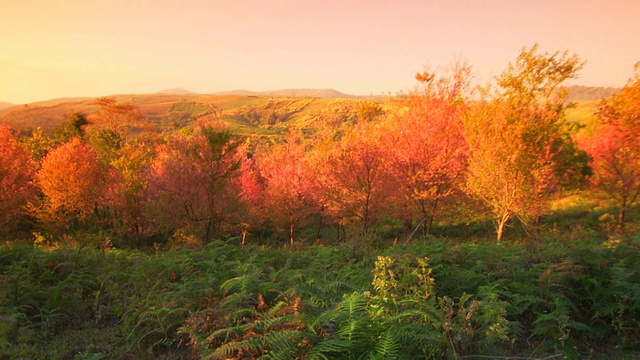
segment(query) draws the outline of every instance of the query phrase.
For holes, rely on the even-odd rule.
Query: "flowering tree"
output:
[[[229,224],[230,217],[235,211],[238,205],[239,191],[236,180],[240,164],[237,154],[238,143],[228,131],[222,131],[209,127],[204,127],[189,135],[177,134],[170,139],[167,144],[160,146],[157,151],[157,155],[151,166],[150,177],[150,184],[152,192],[152,212],[159,227],[169,231],[182,230],[201,237],[204,244],[223,234],[224,226]]]
[[[637,75],[627,83],[621,92],[602,104],[599,113],[600,122],[595,126],[590,137],[582,137],[580,141],[581,145],[593,158],[592,164],[594,172],[592,179],[592,184],[609,198],[617,202],[620,210],[618,222],[620,227],[624,227],[626,210],[633,204],[637,202],[640,194],[640,62],[636,65]]]
[[[0,126],[0,231],[6,231],[12,228],[17,217],[25,212],[26,207],[29,202],[34,199],[36,192],[35,180],[36,166],[29,151],[23,144],[19,143],[16,136],[5,126]]]
[[[239,148],[239,154],[245,154],[241,157],[240,164],[239,175],[236,181],[237,186],[240,190],[240,196],[243,207],[242,215],[239,221],[242,234],[242,244],[246,244],[246,239],[249,234],[250,229],[259,227],[263,225],[266,219],[266,215],[263,210],[262,205],[264,197],[264,180],[261,175],[254,154],[243,146]]]
[[[436,78],[435,74],[423,73],[417,76],[421,86],[411,94],[407,113],[390,119],[386,124],[388,148],[393,151],[392,172],[396,176],[400,197],[397,203],[406,204],[405,209],[417,209],[424,224],[425,233],[429,233],[434,218],[441,212],[444,202],[459,191],[464,179],[468,156],[468,147],[463,134],[463,116],[467,106],[467,96],[470,67],[459,63],[455,68],[452,76]]]
[[[361,122],[347,129],[341,139],[337,142],[330,140],[323,145],[316,148],[315,166],[318,170],[318,177],[321,187],[321,202],[329,213],[343,223],[361,223],[363,236],[367,235],[368,228],[376,225],[380,215],[389,208],[390,195],[393,191],[392,179],[387,166],[390,156],[388,147],[383,146],[382,138],[385,130],[380,122]]]
[[[261,207],[265,215],[279,228],[288,232],[291,245],[294,245],[294,233],[297,227],[305,224],[313,214],[319,211],[319,206],[316,197],[316,189],[315,178],[310,165],[306,151],[306,146],[297,135],[290,134],[284,143],[274,146],[258,162],[259,170],[264,182],[264,189]]]

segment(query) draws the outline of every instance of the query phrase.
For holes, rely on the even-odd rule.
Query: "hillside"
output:
[[[338,124],[357,117],[358,104],[369,100],[347,98],[348,96],[333,90],[303,90],[274,91],[269,94],[261,93],[216,94],[212,95],[162,93],[139,95],[117,95],[112,97],[119,103],[132,103],[137,105],[144,118],[133,132],[148,131],[159,132],[181,128],[197,122],[221,121],[227,123],[233,131],[244,134],[257,134],[266,135],[283,133],[286,127],[296,127],[307,130],[316,128],[322,124]],[[68,115],[78,111],[88,115],[89,121],[95,120],[95,113],[99,110],[94,98],[70,99],[66,98],[10,107],[0,110],[0,123],[25,131],[40,127],[47,133],[52,133],[54,128],[62,124]]]
[[[172,89],[168,89],[162,90],[157,92],[157,94],[182,94],[180,95],[189,94],[196,94],[196,93],[189,90],[187,90],[183,88],[170,88]]]
[[[306,97],[329,98],[358,98],[358,96],[345,94],[333,89],[282,89],[278,90],[257,92],[253,91],[239,89],[237,90],[215,93],[215,95],[244,95],[267,96],[285,96]]]
[[[577,85],[569,87],[568,92],[568,97],[570,101],[578,103],[588,101],[599,101],[603,99],[609,98],[614,95],[620,92],[621,88],[604,87],[600,87],[584,86]]]
[[[244,134],[256,134],[267,135],[283,133],[286,127],[294,127],[309,131],[325,125],[336,125],[356,118],[359,104],[366,101],[380,103],[389,102],[387,98],[374,99],[359,98],[330,89],[286,89],[273,91],[257,92],[242,90],[206,95],[197,94],[181,88],[163,90],[154,94],[118,95],[112,96],[120,103],[132,103],[138,106],[144,118],[133,132],[148,131],[159,132],[173,130],[199,122],[221,121],[227,123],[232,130]],[[6,124],[14,128],[26,131],[40,127],[47,133],[52,133],[54,128],[62,124],[68,115],[75,112],[82,112],[88,115],[90,121],[95,119],[94,114],[100,109],[95,104],[95,98],[61,98],[22,105],[0,103],[0,124]],[[569,90],[569,98],[575,105],[566,112],[569,121],[585,124],[592,120],[600,101],[614,94],[621,89],[596,87],[572,86]],[[385,107],[398,107],[398,104]]]

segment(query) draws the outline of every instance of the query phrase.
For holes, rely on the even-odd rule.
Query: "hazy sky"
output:
[[[414,74],[428,66],[432,69],[448,65],[455,59],[466,59],[473,67],[481,80],[500,73],[522,50],[538,42],[542,51],[570,50],[588,62],[575,84],[602,86],[622,86],[633,73],[633,66],[640,58],[640,0],[470,0],[466,1],[402,0],[255,0],[165,1],[147,0],[0,0],[0,101],[23,103],[68,96],[99,96],[129,93],[150,93],[169,88],[180,87],[202,93],[239,89],[260,91],[287,88],[332,88],[350,94],[366,95],[411,90],[415,84]]]

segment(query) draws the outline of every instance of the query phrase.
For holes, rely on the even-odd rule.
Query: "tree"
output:
[[[136,125],[138,121],[142,119],[143,115],[139,110],[137,104],[129,103],[118,104],[114,98],[106,97],[101,97],[96,100],[96,105],[100,106],[100,110],[96,114],[99,124],[102,123],[107,129],[119,134],[122,141],[126,143],[129,139],[129,134]]]
[[[53,150],[43,159],[41,168],[37,175],[44,198],[37,210],[36,215],[41,221],[64,229],[75,222],[85,223],[103,203],[103,198],[105,187],[105,178],[106,172],[99,162],[97,156],[90,146],[83,143],[79,137],[75,137],[68,142]]]
[[[33,200],[36,194],[35,178],[36,166],[28,150],[6,126],[0,126],[0,232],[7,231],[14,227],[17,218],[24,213],[28,203]]]
[[[390,157],[388,148],[383,145],[381,140],[385,131],[380,122],[360,122],[345,131],[344,135],[337,142],[330,140],[323,145],[316,148],[315,165],[318,169],[318,178],[321,188],[321,202],[327,211],[342,223],[359,223],[361,227],[361,234],[366,237],[369,228],[377,225],[378,218],[389,206],[389,195],[393,190],[391,179],[387,165]]]
[[[242,233],[242,244],[245,244],[247,236],[251,228],[258,228],[264,224],[266,216],[263,210],[262,205],[264,197],[264,180],[261,175],[254,154],[247,149],[245,143],[245,146],[240,147],[238,152],[245,155],[241,157],[239,173],[237,180],[237,185],[240,190],[240,196],[243,207],[242,215],[239,222]]]
[[[290,243],[294,246],[294,233],[297,227],[304,225],[314,213],[319,212],[319,206],[316,197],[315,178],[308,160],[305,143],[301,141],[300,137],[289,133],[285,142],[272,147],[265,156],[258,161],[260,175],[264,180],[264,190],[262,200],[262,209],[264,213],[279,229],[288,231]]]
[[[108,165],[120,157],[120,152],[125,144],[124,140],[121,136],[121,134],[110,129],[102,128],[91,128],[88,133],[88,142],[94,150],[103,164]]]
[[[55,145],[55,141],[44,132],[41,127],[37,127],[29,136],[22,137],[22,141],[30,151],[34,160],[39,162],[47,155],[49,151],[53,149]]]
[[[84,135],[84,127],[89,124],[89,123],[85,114],[80,112],[75,112],[68,116],[66,120],[63,124],[58,127],[54,129],[54,135],[58,144],[61,144],[67,142],[74,137],[78,137],[82,138]]]
[[[210,127],[201,127],[191,135],[178,134],[172,137],[167,144],[160,146],[156,157],[151,166],[150,176],[152,211],[158,226],[168,231],[182,230],[194,235],[200,236],[204,244],[223,234],[225,225],[229,225],[230,217],[238,206],[239,190],[235,182],[240,164],[237,153],[239,142],[226,130],[221,130]]]
[[[599,121],[594,127],[591,136],[580,138],[580,144],[593,158],[592,166],[594,171],[594,175],[591,180],[594,187],[618,203],[619,211],[618,223],[620,227],[624,228],[626,211],[632,205],[637,202],[640,194],[640,62],[636,66],[637,75],[630,80],[620,93],[603,102],[598,113]]]
[[[460,191],[463,182],[468,160],[468,148],[463,132],[463,117],[468,105],[468,85],[470,77],[470,67],[464,64],[456,64],[451,77],[441,77],[425,72],[416,76],[421,83],[419,87],[410,95],[407,113],[390,119],[387,123],[387,145],[393,152],[392,170],[397,178],[399,197],[396,201],[402,209],[417,209],[421,218],[425,233],[429,233],[435,217],[441,213],[445,201]],[[403,216],[411,220],[411,213]]]
[[[468,191],[484,201],[491,209],[495,220],[498,241],[502,240],[505,228],[512,217],[517,217],[526,225],[547,210],[549,198],[567,184],[568,179],[580,178],[575,174],[587,174],[588,168],[584,162],[587,158],[576,148],[563,123],[566,94],[558,89],[563,80],[575,77],[582,65],[577,56],[564,52],[537,54],[538,45],[528,49],[524,48],[520,55],[497,80],[499,91],[492,97],[489,89],[484,89],[484,98],[473,105],[465,121],[465,134],[471,151],[467,187]]]
[[[144,134],[124,145],[120,152],[119,157],[111,161],[112,170],[110,175],[108,201],[115,221],[114,228],[124,236],[135,240],[139,243],[142,237],[149,234],[153,229],[152,222],[146,210],[150,195],[149,179],[146,175],[154,158],[157,141],[152,135]]]

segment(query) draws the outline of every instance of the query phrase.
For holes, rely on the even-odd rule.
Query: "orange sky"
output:
[[[260,91],[287,88],[333,88],[346,93],[366,95],[410,90],[414,85],[414,74],[428,66],[436,68],[461,58],[471,62],[482,82],[500,73],[522,48],[539,42],[542,51],[570,50],[588,62],[575,84],[602,86],[622,86],[633,73],[633,65],[640,60],[640,0],[474,0],[462,1],[403,0],[367,1],[343,0],[213,0],[207,1],[105,0],[0,0],[0,101],[23,103],[69,96],[99,96],[127,93],[150,93],[169,88],[180,87],[202,93],[239,89]]]

